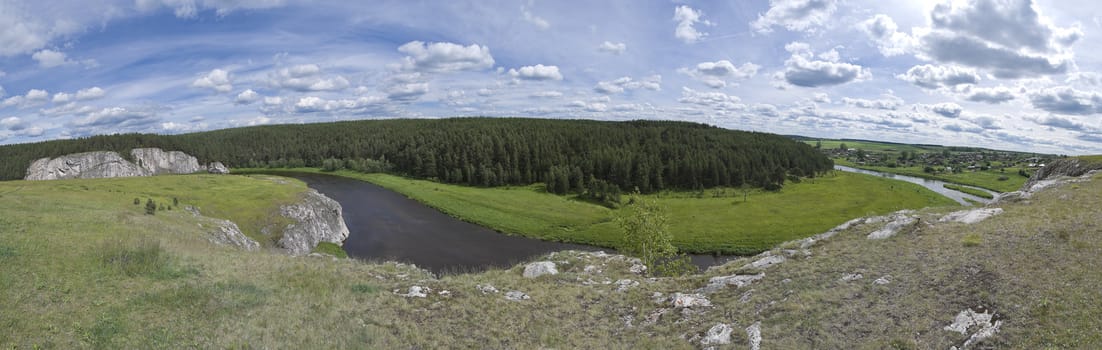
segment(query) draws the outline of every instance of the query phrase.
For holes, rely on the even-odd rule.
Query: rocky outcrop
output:
[[[555,275],[559,273],[554,262],[548,261],[540,261],[527,264],[522,275],[526,278],[534,278],[545,275]]]
[[[184,207],[184,210],[190,213],[195,217],[201,219],[200,227],[203,228],[210,226],[207,239],[212,243],[220,245],[236,247],[248,251],[255,251],[260,249],[260,243],[246,236],[235,223],[231,221],[203,216],[198,208],[189,205]]]
[[[115,152],[105,151],[89,152],[66,155],[55,158],[44,158],[33,161],[27,171],[25,180],[46,180],[88,178],[106,178],[147,176],[167,174],[189,174],[203,170],[196,158],[180,151],[164,151],[158,148],[137,148],[130,151],[133,162],[125,159]]]
[[[905,228],[915,224],[918,222],[917,216],[912,215],[914,211],[906,210],[902,210],[887,216],[871,218],[866,220],[866,223],[876,223],[884,221],[888,222],[884,227],[871,233],[866,237],[869,239],[885,239],[893,236]]]
[[[981,313],[975,312],[970,308],[958,313],[951,324],[943,328],[945,331],[957,332],[963,335],[968,335],[970,330],[974,330],[967,340],[961,345],[960,349],[966,349],[973,345],[998,333],[999,329],[1002,325],[1002,321],[994,320],[994,314],[987,311]],[[950,349],[959,349],[954,346]]]
[[[1067,158],[1055,161],[1037,170],[1021,188],[1021,191],[1035,192],[1051,184],[1053,180],[1057,180],[1062,177],[1079,177],[1093,170],[1102,170],[1102,163],[1094,163],[1075,158]]]
[[[164,151],[158,148],[137,148],[131,150],[131,155],[137,165],[146,171],[148,175],[179,174],[189,174],[198,172],[202,169],[195,157],[179,151]]]
[[[973,224],[985,220],[990,217],[1001,214],[1004,210],[1001,208],[977,208],[979,209],[957,211],[948,214],[939,219],[939,222],[958,222],[966,224]]]
[[[211,162],[207,167],[207,171],[212,174],[227,174],[230,172],[228,168],[223,163],[219,162]]]
[[[319,242],[328,242],[340,245],[349,236],[349,231],[343,219],[341,205],[336,201],[327,197],[310,188],[302,197],[300,201],[294,204],[282,206],[280,210],[281,215],[295,222],[285,227],[281,238],[277,244],[291,255],[304,255],[309,253],[316,247]]]

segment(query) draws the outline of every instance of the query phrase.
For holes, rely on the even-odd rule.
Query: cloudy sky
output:
[[[0,145],[117,132],[178,133],[250,125],[400,117],[519,116],[559,118],[688,120],[737,129],[822,137],[960,145],[1066,154],[1102,153],[1102,6],[1083,0],[877,1],[867,0],[653,1],[469,1],[125,0],[0,0]]]

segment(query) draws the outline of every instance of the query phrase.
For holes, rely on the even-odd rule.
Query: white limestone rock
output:
[[[731,340],[731,335],[733,328],[729,325],[720,323],[711,327],[707,332],[704,338],[700,341],[701,345],[722,345],[729,344]]]
[[[550,261],[531,262],[524,267],[523,277],[528,278],[534,278],[546,275],[554,275],[559,274],[555,263]]]
[[[967,224],[972,224],[980,222],[994,216],[1001,214],[1004,210],[1001,208],[979,208],[975,209],[958,211],[947,214],[938,220],[941,222],[957,222]]]
[[[295,221],[285,227],[281,238],[277,244],[292,255],[302,255],[307,254],[315,248],[319,242],[328,242],[342,245],[344,240],[348,237],[349,231],[343,219],[341,205],[337,202],[310,188],[303,195],[299,202],[289,205],[281,206],[280,215]]]

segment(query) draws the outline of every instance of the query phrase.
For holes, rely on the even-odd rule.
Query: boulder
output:
[[[891,275],[886,275],[874,280],[873,284],[876,285],[886,285],[891,283],[893,278]]]
[[[282,238],[276,243],[292,255],[302,255],[307,254],[315,248],[319,242],[328,242],[341,245],[348,236],[349,232],[342,215],[342,209],[341,204],[310,188],[303,195],[299,202],[281,207],[280,215],[295,221],[284,228]]]
[[[431,289],[424,287],[414,285],[408,288],[408,292],[403,294],[396,291],[394,293],[404,297],[411,297],[426,298],[428,293],[431,293]]]
[[[733,286],[736,288],[741,288],[749,285],[754,282],[762,279],[765,275],[766,274],[762,273],[751,275],[740,275],[720,276],[709,278],[709,284],[697,291],[708,294],[717,292],[726,288],[729,286]]]
[[[617,292],[624,292],[631,288],[639,285],[638,281],[627,279],[616,280],[615,284],[618,285]]]
[[[227,174],[231,171],[221,162],[211,162],[207,167],[208,173],[213,174]]]
[[[707,332],[705,336],[701,341],[701,345],[720,345],[729,344],[733,328],[729,325],[720,323],[711,327]]]
[[[672,304],[676,308],[710,307],[712,304],[706,297],[700,294],[691,294],[675,293],[671,299]]]
[[[530,296],[525,293],[519,291],[510,291],[505,293],[504,298],[511,301],[518,301],[529,300]]]
[[[495,294],[499,292],[500,291],[493,286],[493,285],[488,284],[482,285],[484,284],[479,284],[475,287],[483,294]]]
[[[881,229],[871,233],[866,237],[869,239],[885,239],[893,236],[903,229],[918,222],[918,218],[917,217],[910,215],[911,211],[900,211],[886,217],[880,217],[873,219],[869,219],[868,223],[872,223],[875,221],[879,221],[883,218],[883,220],[888,221]]]
[[[215,229],[209,233],[208,240],[216,244],[232,246],[249,251],[254,251],[259,250],[260,244],[256,241],[244,235],[236,224],[228,220],[211,219],[216,221]]]
[[[860,273],[851,273],[849,274],[845,274],[841,277],[840,281],[848,282],[858,280],[863,278],[863,275]]]
[[[545,275],[555,275],[559,273],[554,262],[548,261],[531,262],[525,266],[523,274],[524,278],[534,278]]]
[[[759,321],[746,328],[747,335],[749,344],[751,350],[760,350],[760,344],[762,340],[761,329],[761,322]]]
[[[993,216],[1001,214],[1004,210],[1001,208],[979,208],[977,209],[957,211],[948,214],[939,219],[939,222],[948,222],[953,221],[968,224],[974,224]]]
[[[982,313],[978,313],[969,308],[957,314],[952,323],[944,328],[944,330],[959,333],[963,335],[967,335],[970,329],[975,330],[960,348],[965,349],[978,342],[995,335],[1001,326],[1002,321],[993,321],[994,314],[987,311]]]

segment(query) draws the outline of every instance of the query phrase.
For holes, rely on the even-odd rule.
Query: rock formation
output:
[[[319,242],[328,242],[340,244],[348,237],[349,231],[343,219],[341,205],[336,201],[327,197],[310,188],[303,196],[302,200],[294,204],[282,206],[280,210],[281,215],[295,222],[286,226],[283,231],[282,237],[277,244],[292,255],[304,255],[310,253]]]
[[[212,174],[229,174],[229,169],[223,163],[219,162],[213,162],[208,165],[207,171]]]
[[[195,157],[179,151],[170,151],[166,152],[158,148],[137,148],[130,151],[134,162],[128,161],[115,152],[105,151],[89,152],[65,155],[55,158],[44,158],[33,161],[27,171],[26,180],[46,180],[88,178],[105,178],[146,176],[168,174],[189,174],[203,170]]]

